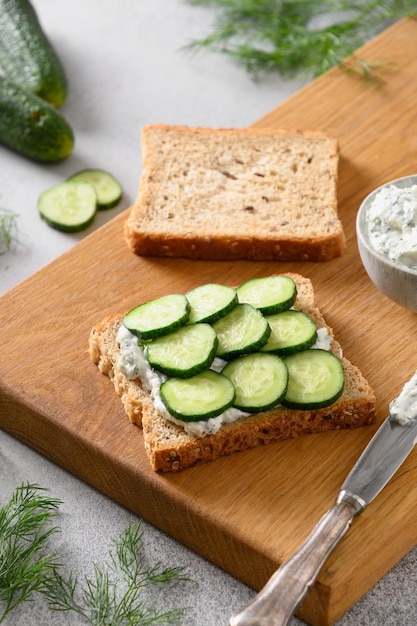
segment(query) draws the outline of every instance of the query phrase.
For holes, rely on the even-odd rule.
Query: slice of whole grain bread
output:
[[[321,313],[314,303],[314,295],[311,281],[297,274],[285,274],[292,277],[297,285],[297,297],[294,307],[308,314],[315,322],[318,328],[326,327],[332,339],[331,350],[342,358],[345,377],[345,387],[342,395],[331,407],[315,410],[292,410],[280,406],[260,414],[243,417],[235,422],[223,425],[217,433],[203,437],[196,437],[185,432],[182,427],[170,422],[157,412],[150,395],[142,386],[139,380],[128,380],[117,367],[120,352],[116,337],[123,319],[123,314],[110,315],[92,328],[89,340],[89,354],[93,362],[97,364],[100,371],[111,379],[118,394],[121,398],[127,415],[132,422],[142,427],[145,447],[152,469],[163,472],[176,471],[240,451],[309,433],[317,433],[332,429],[353,428],[373,423],[375,419],[375,397],[373,391],[358,368],[342,356],[340,344],[334,339],[332,329],[328,327]]]
[[[339,152],[337,140],[324,133],[309,131],[261,129],[217,129],[162,125],[148,125],[142,129],[142,148],[143,166],[137,199],[129,214],[125,227],[125,237],[128,245],[135,254],[225,260],[237,259],[326,261],[341,255],[345,247],[345,237],[337,211],[337,183]]]

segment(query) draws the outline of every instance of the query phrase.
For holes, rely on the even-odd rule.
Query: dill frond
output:
[[[13,244],[17,242],[17,214],[8,211],[4,209],[0,209],[0,254],[3,254],[7,252],[12,248]]]
[[[29,484],[23,484],[14,491],[11,498],[0,510],[0,624],[10,611],[23,602],[30,600],[33,593],[37,591],[42,591],[45,577],[58,566],[57,555],[48,553],[48,541],[51,535],[59,531],[57,526],[50,526],[50,522],[56,517],[61,501],[47,496],[45,490],[37,485]]]
[[[192,50],[208,49],[229,55],[253,74],[263,71],[276,71],[287,78],[302,75],[315,78],[332,67],[340,64],[359,47],[397,20],[406,16],[416,16],[415,0],[328,0],[324,3],[313,0],[188,0],[190,4],[210,6],[217,10],[213,30],[205,37],[189,44],[185,47]],[[363,69],[370,70],[371,66],[364,61]]]
[[[161,583],[175,583],[189,580],[182,568],[163,568],[160,564],[150,567],[145,563],[143,548],[143,536],[140,523],[129,526],[115,543],[114,550],[110,550],[108,560],[102,564],[94,564],[92,576],[86,576],[82,584],[72,573],[65,579],[57,570],[47,579],[47,595],[51,609],[59,611],[74,611],[92,626],[126,626],[130,625],[141,626],[155,625],[164,626],[180,624],[187,609],[181,608],[165,611],[148,604],[143,596],[143,590],[150,585]]]

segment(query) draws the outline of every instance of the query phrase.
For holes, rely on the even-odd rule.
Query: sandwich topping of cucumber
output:
[[[167,419],[183,427],[187,433],[200,437],[216,433],[223,424],[235,421],[246,415],[261,413],[280,406],[287,409],[312,410],[330,406],[341,396],[344,388],[344,371],[340,358],[331,352],[332,339],[326,327],[318,328],[309,315],[294,308],[298,286],[288,275],[250,279],[235,289],[214,283],[205,284],[185,294],[171,294],[140,304],[125,315],[117,337],[120,348],[119,369],[130,380],[139,379],[142,385],[151,395],[157,411]]]

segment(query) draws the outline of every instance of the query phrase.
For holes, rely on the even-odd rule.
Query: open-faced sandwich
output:
[[[89,355],[101,372],[111,379],[130,420],[142,428],[145,447],[152,469],[163,472],[177,471],[230,454],[308,433],[318,433],[326,430],[358,427],[375,422],[375,399],[373,391],[357,367],[344,357],[340,346],[315,303],[311,281],[297,274],[284,274],[248,280],[236,288],[213,283],[201,285],[185,294],[172,293],[138,305],[128,312],[107,317],[92,329],[89,341]]]

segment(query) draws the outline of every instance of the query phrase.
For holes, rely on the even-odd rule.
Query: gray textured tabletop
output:
[[[129,206],[136,195],[141,164],[140,129],[147,123],[166,123],[216,127],[243,127],[254,122],[303,86],[302,80],[286,81],[275,75],[255,80],[229,59],[212,53],[193,54],[183,49],[187,43],[207,33],[212,23],[212,10],[192,6],[183,0],[91,0],[87,2],[79,0],[32,0],[40,19],[67,70],[70,93],[62,111],[74,128],[76,143],[73,154],[64,162],[48,166],[31,162],[4,148],[0,149],[0,205],[18,214],[19,244],[14,250],[0,256],[0,294],[5,292],[71,247],[84,235],[67,235],[49,228],[38,217],[36,203],[39,193],[77,170],[89,167],[100,167],[112,172],[123,184],[124,197],[118,208],[103,213],[86,234]],[[91,574],[92,564],[105,558],[112,543],[129,524],[139,521],[134,515],[5,433],[0,431],[0,504],[4,503],[18,485],[26,481],[40,485],[62,501],[60,520],[62,532],[54,537],[54,546],[65,559],[65,565],[80,577]],[[175,591],[174,606],[190,607],[182,623],[186,626],[225,626],[231,614],[245,605],[254,594],[252,590],[143,521],[146,558],[150,564],[160,561],[167,566],[186,567],[193,584],[182,583]],[[376,625],[417,625],[417,549],[410,553],[371,590],[337,623],[341,626]],[[11,613],[3,622],[7,626],[38,624],[60,626],[87,623],[68,613],[51,612],[42,597],[35,595],[32,603],[26,603]],[[153,597],[161,608],[168,602],[167,591],[161,588]],[[295,617],[292,624],[302,624]]]

